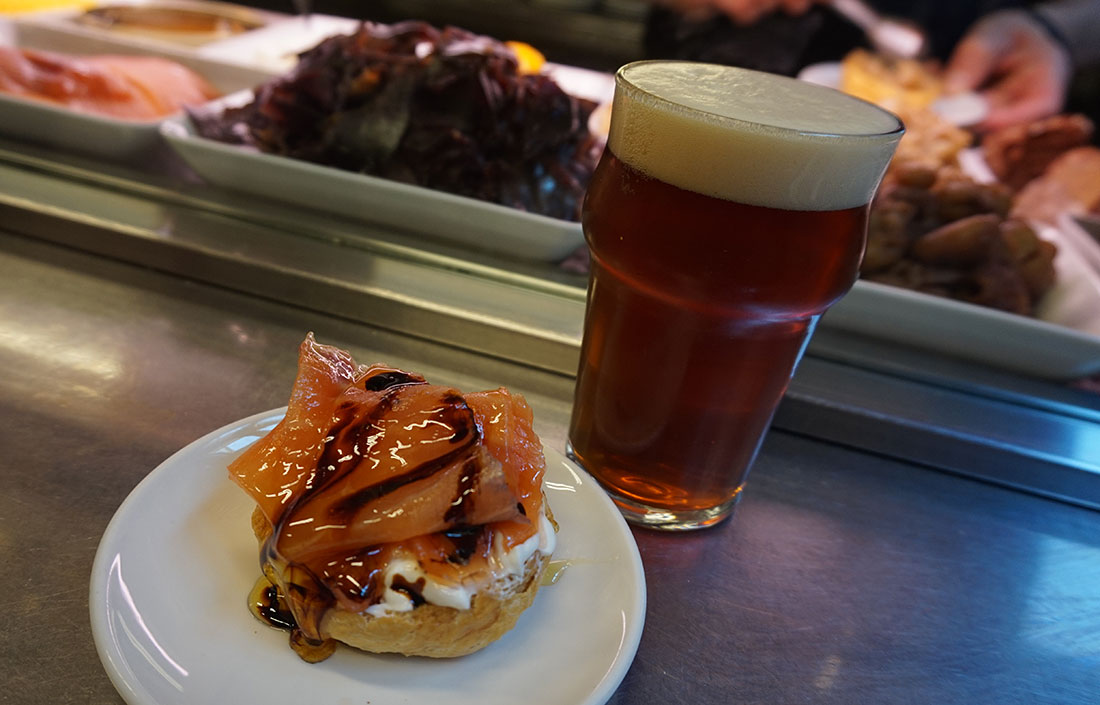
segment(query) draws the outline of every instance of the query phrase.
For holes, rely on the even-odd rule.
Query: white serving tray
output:
[[[131,158],[157,146],[161,142],[158,127],[160,120],[142,121],[124,120],[78,112],[41,101],[0,94],[0,133],[10,138],[43,144],[50,147],[110,159]],[[222,63],[199,57],[190,52],[166,48],[155,50],[137,49],[130,44],[105,38],[60,30],[48,24],[0,19],[0,45],[73,54],[135,54],[157,56],[176,61],[202,75],[220,92],[230,93],[257,85],[270,78],[270,74],[253,68]]]
[[[358,20],[321,14],[312,14],[307,16],[292,16],[272,22],[268,26],[205,45],[197,49],[198,55],[211,60],[252,66],[258,69],[279,74],[287,72],[296,65],[298,54],[315,46],[323,40],[334,35],[354,33],[362,23]]]
[[[1085,216],[1076,216],[1068,213],[1061,216],[1058,221],[1058,228],[1068,243],[1078,252],[1081,257],[1093,270],[1100,277],[1100,218]]]
[[[265,153],[200,137],[187,117],[175,117],[161,123],[161,133],[173,149],[207,182],[222,187],[392,228],[422,238],[442,240],[476,249],[533,261],[554,262],[563,259],[584,243],[580,223],[556,219],[470,198]],[[251,101],[252,91],[242,91],[205,106],[213,111]]]
[[[964,127],[978,124],[988,114],[989,106],[985,98],[974,92],[967,92],[939,98],[930,107],[943,118],[953,124]],[[842,64],[838,62],[824,62],[807,66],[799,72],[798,79],[832,88],[839,88],[842,76]]]
[[[120,45],[125,45],[142,52],[173,51],[186,55],[202,47],[232,38],[250,34],[287,19],[289,15],[255,8],[233,3],[210,0],[100,0],[90,3],[16,15],[13,20],[24,26],[38,27],[77,38],[97,39]],[[171,32],[158,33],[154,30],[145,31],[125,28],[120,30],[79,22],[86,11],[105,6],[147,7],[212,13],[249,22],[258,26],[239,35],[200,37],[173,36]]]
[[[1060,381],[1066,381],[1100,374],[1100,271],[1092,269],[1059,229],[1034,224],[1043,238],[1053,241],[1059,248],[1055,261],[1057,282],[1038,304],[1036,319],[868,281],[861,281],[823,317],[822,325],[946,354],[1026,375]]]

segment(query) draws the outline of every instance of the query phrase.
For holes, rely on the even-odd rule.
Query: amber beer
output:
[[[638,62],[618,71],[609,140],[587,193],[582,221],[592,260],[583,344],[569,435],[569,453],[600,481],[630,521],[665,528],[695,528],[719,522],[731,512],[770,420],[820,316],[853,285],[864,246],[868,205],[903,130],[896,116],[832,90],[769,74],[688,62]]]

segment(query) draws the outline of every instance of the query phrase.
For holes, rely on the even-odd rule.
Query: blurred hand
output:
[[[976,23],[957,46],[946,68],[945,81],[948,92],[980,91],[989,102],[989,113],[979,128],[992,130],[1049,116],[1062,110],[1071,75],[1070,57],[1064,47],[1053,39],[1044,28],[1027,13],[1016,10],[994,12]]]
[[[791,15],[799,15],[805,13],[813,4],[824,0],[658,0],[661,4],[683,14],[706,14],[721,13],[727,15],[736,23],[742,25],[750,25],[765,15],[781,9]]]

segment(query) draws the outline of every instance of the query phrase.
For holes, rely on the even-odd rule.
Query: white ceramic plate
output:
[[[1057,282],[1037,305],[1036,319],[867,281],[861,281],[823,317],[822,325],[856,332],[991,365],[995,367],[1047,379],[1065,381],[1100,374],[1100,272],[1091,268],[1059,229],[1037,225],[1041,236],[1055,243],[1059,249],[1055,259]]]
[[[989,107],[987,101],[977,93],[969,92],[944,97],[934,102],[931,108],[950,123],[963,127],[978,124],[986,115]],[[832,88],[839,88],[841,81],[841,64],[837,62],[823,62],[807,66],[799,72],[798,77],[803,80]]]
[[[580,224],[514,209],[493,203],[243,148],[197,136],[188,117],[168,118],[161,126],[162,134],[176,152],[206,181],[220,187],[311,208],[322,207],[326,212],[390,227],[419,237],[447,241],[476,249],[534,261],[555,262],[565,258],[584,243]],[[206,106],[202,110],[219,111],[228,106],[242,105],[252,99],[252,90],[238,92]]]
[[[112,26],[82,21],[84,13],[90,9],[107,6],[125,6],[203,12],[243,21],[256,28],[242,32],[249,34],[286,18],[287,14],[258,9],[231,2],[221,2],[214,0],[94,0],[90,2],[74,2],[67,7],[62,6],[44,11],[25,13],[17,16],[19,22],[51,29],[70,37],[105,40],[113,44],[130,47],[138,51],[175,51],[188,56],[192,49],[225,40],[226,33],[217,31],[206,32],[186,32],[158,31],[152,28],[137,28],[124,25]]]
[[[1100,278],[1100,219],[1087,216],[1076,216],[1066,213],[1058,219],[1058,229],[1062,234],[1067,242],[1079,253],[1081,257],[1092,269],[1096,276]]]
[[[266,27],[206,45],[198,50],[198,55],[215,60],[247,64],[278,74],[284,73],[295,66],[299,54],[333,35],[354,33],[362,22],[355,19],[312,13],[307,16],[295,16],[273,22]]]
[[[0,134],[20,140],[42,144],[54,148],[109,159],[129,159],[155,147],[160,141],[157,121],[127,121],[78,112],[44,102],[0,94]]]
[[[0,134],[61,149],[109,159],[127,159],[138,155],[160,144],[159,121],[131,121],[78,112],[44,102],[0,94]],[[13,21],[0,18],[0,45],[70,54],[141,54],[170,59],[189,67],[204,77],[220,92],[234,92],[260,84],[271,75],[251,68],[219,63],[166,47],[155,50],[137,48],[127,43],[70,30],[41,19],[21,18]]]
[[[1058,381],[1067,381],[1100,374],[1100,267],[1090,265],[1091,257],[1100,262],[1100,246],[1091,251],[1081,239],[1086,234],[1069,217],[1061,219],[1058,227],[1032,222],[1039,235],[1059,247],[1054,263],[1057,276],[1056,283],[1037,305],[1034,318],[1026,317],[863,280],[823,317],[822,325],[851,330],[869,336],[895,341],[1020,373]],[[967,174],[982,184],[996,180],[978,149],[967,149],[959,154],[959,163]]]
[[[259,574],[258,550],[250,528],[251,500],[227,478],[226,464],[280,421],[285,409],[258,414],[208,434],[173,455],[144,479],[123,503],[103,535],[93,568],[89,598],[93,635],[104,666],[121,695],[129,705],[167,705],[203,703],[263,703],[267,705],[310,703],[395,705],[399,703],[597,705],[610,697],[631,665],[642,632],[645,610],[645,581],[639,553],[626,523],[596,483],[558,452],[547,449],[546,494],[561,527],[554,559],[570,561],[556,584],[545,586],[513,630],[481,652],[458,659],[438,660],[369,654],[342,647],[329,659],[313,666],[304,662],[288,647],[286,633],[263,625],[246,610],[246,595]]]

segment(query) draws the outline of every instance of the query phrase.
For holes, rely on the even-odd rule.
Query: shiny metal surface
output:
[[[114,510],[141,478],[177,449],[222,424],[285,403],[294,368],[293,350],[306,330],[313,328],[322,339],[348,346],[360,356],[418,369],[432,378],[470,388],[506,384],[524,389],[540,406],[544,434],[551,440],[567,406],[550,400],[568,397],[569,382],[565,378],[528,373],[470,354],[174,278],[10,236],[0,234],[0,363],[7,372],[0,377],[0,431],[4,490],[0,495],[0,558],[5,566],[0,582],[9,605],[0,640],[0,703],[119,703],[95,653],[88,625],[88,579],[96,545]]]
[[[838,365],[807,356],[777,415],[776,425],[815,437],[1022,489],[1100,510],[1100,424],[1084,408],[1065,415],[897,378],[861,368]]]
[[[131,172],[119,177],[98,174],[78,159],[60,163],[14,151],[0,153],[0,187],[0,222],[9,229],[126,260],[412,334],[430,333],[434,339],[468,347],[475,340],[482,353],[508,356],[551,369],[574,370],[585,293],[580,288],[520,273],[479,263],[477,254],[440,245],[434,250],[400,236],[308,212],[192,186],[168,176],[149,176],[150,183],[139,183]]]
[[[487,253],[462,252],[305,211],[203,187],[168,169],[142,177],[120,165],[103,165],[0,143],[0,221],[12,231],[277,301],[566,375],[576,371],[584,304],[583,280],[552,268],[494,259]],[[1096,508],[1100,506],[1100,396],[1016,377],[831,330],[819,330],[776,418],[776,427]]]
[[[0,366],[0,478],[0,583],[10,607],[0,629],[0,703],[122,703],[98,661],[88,626],[88,577],[99,538],[118,505],[144,476],[174,451],[227,422],[286,403],[296,346],[307,329],[365,359],[389,362],[469,390],[504,385],[528,395],[545,445],[563,449],[583,306],[583,280],[567,272],[454,248],[204,187],[161,152],[138,164],[109,164],[0,140]],[[612,703],[1100,703],[1100,512],[1084,508],[1100,506],[1100,396],[1015,377],[857,337],[820,330],[769,435],[732,523],[688,536],[634,530],[647,569],[648,615],[640,653]],[[617,55],[639,40],[636,23],[584,23],[568,18],[533,28],[535,43],[567,26]],[[480,11],[525,13],[519,5],[493,1]]]
[[[712,531],[675,536],[635,530],[647,572],[649,606],[641,649],[613,703],[1093,703],[1100,687],[1100,513],[775,431],[768,438],[733,521]],[[0,366],[0,432],[5,490],[0,496],[0,553],[9,612],[0,629],[0,701],[20,703],[121,703],[96,657],[87,620],[88,577],[97,541],[115,509],[137,482],[173,451],[226,422],[284,403],[294,368],[294,349],[306,329],[361,356],[413,368],[436,380],[469,389],[505,384],[529,396],[545,444],[562,448],[572,386],[570,378],[34,240],[0,234]]]

